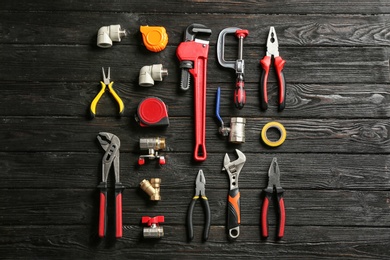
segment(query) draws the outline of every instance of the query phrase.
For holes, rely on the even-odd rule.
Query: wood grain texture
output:
[[[276,258],[307,259],[389,259],[390,203],[389,143],[390,115],[390,75],[389,62],[390,2],[375,0],[339,1],[231,1],[208,0],[204,1],[69,1],[16,1],[3,0],[0,9],[0,89],[0,198],[0,259],[225,259],[272,259]],[[208,159],[202,163],[193,162],[193,90],[184,93],[179,91],[180,68],[175,53],[185,29],[190,23],[200,23],[211,27],[207,88],[207,143]],[[99,131],[114,132],[121,140],[120,179],[126,188],[123,194],[123,239],[114,239],[114,215],[113,172],[109,177],[108,230],[107,239],[97,239],[99,196],[97,186],[101,179],[101,162],[104,152],[96,138]],[[234,71],[223,68],[216,63],[216,43],[219,32],[230,25],[250,30],[250,34],[244,41],[245,72],[247,103],[243,111],[233,108]],[[277,111],[278,90],[274,70],[269,74],[269,109],[261,112],[259,105],[260,60],[265,54],[265,43],[270,25],[275,27],[280,45],[280,55],[287,61],[284,71],[287,84],[287,107],[282,113]],[[275,241],[276,212],[273,203],[269,211],[270,238],[261,240],[259,223],[263,189],[267,186],[267,173],[273,157],[278,157],[287,215],[285,238]],[[244,152],[247,159],[239,178],[242,216],[241,233],[237,241],[229,242],[226,235],[226,206],[229,181],[226,173],[221,171],[224,153],[234,160],[236,147]],[[185,223],[188,206],[194,194],[195,177],[200,168],[206,175],[206,193],[210,202],[212,217],[210,237],[206,244],[201,241],[204,217],[202,207],[197,205],[194,212],[195,240],[187,243]],[[171,125],[165,129],[140,128],[133,119],[138,103],[146,96],[159,96],[168,106]],[[221,114],[226,123],[233,115],[247,118],[245,145],[233,145],[218,135],[218,125],[214,115],[215,90],[222,87]],[[166,165],[159,167],[156,161],[149,161],[142,167],[137,165],[139,137],[163,136],[167,138]],[[114,87],[125,103],[125,112],[123,118],[117,118],[117,105],[108,92],[104,95],[97,108],[97,116],[93,121],[88,118],[90,103],[100,89],[101,67],[110,67]],[[149,53],[142,44],[139,25],[163,25],[169,33],[168,47],[161,53]],[[110,49],[96,48],[96,33],[100,26],[120,23],[129,34]],[[260,141],[260,130],[269,121],[280,121],[287,129],[287,138],[284,144],[277,148],[268,148]],[[138,74],[141,66],[162,63],[169,71],[168,77],[151,88],[138,87]],[[165,238],[153,241],[142,239],[141,216],[165,215]],[[153,204],[139,187],[140,181],[155,177],[162,178],[161,191],[162,201]],[[233,36],[226,39],[226,58],[236,60],[237,42]],[[277,132],[270,131],[269,136],[277,139]]]

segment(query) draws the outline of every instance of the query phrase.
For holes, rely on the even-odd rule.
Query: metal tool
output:
[[[208,39],[211,34],[211,30],[204,25],[200,24],[192,24],[186,28],[184,42],[180,43],[176,51],[176,54],[180,62],[181,72],[181,90],[188,90],[190,85],[190,73],[193,77],[194,81],[194,102],[195,124],[195,140],[194,159],[197,161],[202,161],[206,160],[207,156],[205,141],[206,131],[206,100],[207,64],[209,45]],[[207,36],[207,40],[199,38],[202,34]]]
[[[90,106],[90,114],[91,118],[94,118],[96,114],[96,108],[97,104],[104,93],[105,93],[107,86],[109,91],[113,96],[119,105],[119,116],[123,115],[124,106],[123,102],[113,88],[114,81],[110,81],[110,68],[108,68],[108,74],[106,78],[105,72],[103,67],[102,69],[103,77],[103,81],[99,82],[101,83],[101,89],[100,91],[93,100]]]
[[[237,78],[236,79],[236,87],[234,95],[234,101],[235,105],[238,109],[242,109],[246,102],[246,93],[244,87],[244,72],[245,64],[243,58],[243,41],[249,33],[250,31],[235,27],[230,27],[222,30],[219,35],[217,43],[217,55],[218,61],[220,65],[226,68],[234,69],[236,73]],[[233,32],[238,39],[239,46],[238,49],[238,56],[237,60],[233,61],[226,61],[224,55],[225,57],[225,38],[226,34],[233,34]]]
[[[166,145],[165,138],[159,137],[155,137],[153,138],[140,138],[139,144],[140,148],[140,150],[148,150],[148,154],[144,154],[139,156],[138,163],[140,165],[144,165],[145,163],[145,158],[152,159],[150,160],[158,159],[160,165],[165,165],[166,161],[164,156],[159,155],[159,150],[165,149]]]
[[[246,119],[242,117],[232,117],[230,121],[230,127],[226,127],[221,117],[219,112],[220,104],[220,92],[221,92],[220,88],[218,88],[216,94],[216,108],[215,110],[216,116],[220,123],[219,132],[222,136],[228,136],[229,134],[229,142],[237,144],[244,143],[245,143],[245,131]]]
[[[285,211],[285,207],[283,195],[284,191],[280,184],[280,172],[279,167],[277,162],[277,158],[273,158],[273,159],[268,172],[268,186],[263,190],[265,195],[264,200],[262,205],[261,220],[261,235],[264,237],[268,237],[268,211],[269,205],[271,200],[274,194],[277,201],[278,208],[277,209],[279,220],[278,225],[277,238],[279,239],[284,236],[286,216]]]
[[[203,171],[199,169],[199,171],[196,178],[195,185],[196,183],[195,190],[195,194],[190,203],[187,214],[187,223],[188,237],[189,241],[193,240],[194,236],[193,225],[193,213],[196,202],[200,197],[203,202],[205,217],[205,221],[203,233],[203,241],[206,241],[208,239],[211,222],[211,213],[209,204],[208,199],[205,194],[205,186],[206,182]]]
[[[119,154],[120,142],[119,138],[115,135],[110,133],[104,132],[100,132],[97,137],[102,147],[106,152],[102,159],[102,180],[98,186],[100,190],[100,204],[99,227],[99,237],[103,237],[106,235],[107,217],[107,181],[110,170],[112,165],[113,165],[115,177],[115,199],[116,211],[115,209],[116,221],[115,225],[116,227],[116,238],[122,237],[122,192],[125,187],[120,181]]]
[[[271,59],[274,55],[274,64],[278,80],[279,90],[279,102],[278,100],[279,107],[279,111],[284,110],[286,101],[286,85],[283,70],[286,61],[282,59],[279,55],[279,46],[277,36],[274,27],[270,27],[269,33],[267,41],[267,50],[266,55],[260,62],[263,69],[260,85],[261,109],[267,110],[268,106],[267,84],[270,66],[271,66]]]
[[[142,223],[147,225],[147,227],[144,227],[143,230],[143,237],[146,238],[162,238],[164,235],[164,231],[163,227],[159,225],[159,224],[164,222],[165,220],[164,216],[148,217],[150,216],[143,216],[141,222],[142,220]]]
[[[221,171],[226,171],[228,174],[230,182],[230,187],[228,195],[228,209],[227,224],[228,234],[230,239],[236,239],[240,234],[239,230],[239,226],[241,221],[240,204],[240,193],[238,185],[238,178],[241,171],[246,161],[246,157],[240,150],[236,149],[236,152],[239,158],[232,162],[231,162],[229,157],[227,153],[225,154],[224,161],[224,166]]]

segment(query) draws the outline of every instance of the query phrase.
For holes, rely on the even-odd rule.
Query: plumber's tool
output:
[[[149,87],[153,86],[155,81],[162,81],[164,77],[168,75],[168,71],[165,67],[164,69],[162,64],[152,64],[154,65],[147,66],[143,66],[140,71],[139,74],[139,85],[143,87]]]
[[[190,85],[190,73],[193,77],[194,81],[194,102],[195,124],[195,142],[194,159],[197,161],[202,161],[206,160],[207,156],[205,141],[206,130],[206,92],[207,64],[209,45],[209,41],[200,39],[199,36],[202,34],[207,36],[208,39],[212,30],[201,24],[192,24],[186,28],[184,41],[180,43],[176,51],[176,54],[180,62],[181,72],[181,90],[188,90]]]
[[[110,133],[104,132],[100,132],[97,137],[102,147],[106,152],[102,159],[102,180],[98,187],[100,190],[100,204],[99,227],[99,237],[103,237],[106,235],[107,217],[107,179],[112,165],[113,165],[115,177],[115,199],[116,211],[115,209],[116,221],[115,225],[116,227],[116,238],[122,237],[122,192],[125,187],[120,181],[119,157],[120,139],[115,135]]]
[[[165,28],[161,26],[140,26],[140,31],[142,34],[144,44],[146,48],[150,51],[155,52],[159,52],[165,49],[168,42],[168,35]]]
[[[138,160],[138,164],[140,165],[144,165],[145,163],[145,158],[151,159],[151,160],[155,159],[159,159],[159,164],[163,166],[166,162],[166,161],[164,156],[159,155],[159,150],[165,149],[166,145],[165,138],[157,137],[153,137],[155,138],[140,138],[140,150],[148,150],[148,154],[140,155]]]
[[[269,204],[272,198],[276,198],[278,207],[277,211],[279,219],[277,237],[279,239],[283,237],[284,235],[286,216],[285,211],[285,207],[283,195],[284,191],[280,184],[280,172],[279,167],[277,162],[277,158],[273,158],[273,159],[268,172],[269,181],[268,182],[268,186],[263,190],[265,195],[264,200],[262,205],[261,220],[261,235],[264,237],[268,237],[268,212]]]
[[[187,223],[188,237],[189,241],[193,240],[194,236],[193,225],[193,213],[196,202],[200,197],[203,202],[205,217],[205,223],[203,233],[203,241],[206,241],[208,239],[211,222],[211,214],[208,199],[205,194],[205,186],[206,182],[203,171],[199,169],[199,171],[196,178],[195,185],[195,195],[192,199],[188,209],[187,216]]]
[[[285,107],[286,97],[286,85],[283,70],[286,61],[282,59],[279,55],[279,49],[278,51],[279,46],[277,36],[274,27],[270,27],[269,33],[267,41],[267,50],[266,55],[260,62],[263,69],[260,85],[261,109],[267,110],[268,106],[267,85],[269,71],[271,64],[271,57],[274,56],[274,64],[276,71],[278,80],[279,90],[279,102],[278,100],[279,107],[279,111],[283,111]]]
[[[284,143],[284,142],[286,138],[286,131],[284,127],[281,123],[277,122],[268,122],[263,128],[261,134],[262,141],[267,145],[271,147],[275,147],[279,146]],[[274,141],[269,140],[268,135],[267,137],[267,132],[270,128],[274,128],[278,130],[280,134],[280,138],[278,140]]]
[[[147,193],[150,197],[150,200],[153,201],[161,201],[160,190],[161,179],[159,178],[151,178],[150,183],[148,180],[144,179],[140,184],[141,189]]]
[[[101,89],[100,91],[93,100],[90,106],[90,112],[91,118],[94,118],[96,114],[96,108],[97,104],[104,93],[105,93],[107,86],[109,91],[113,96],[119,105],[119,116],[123,115],[124,106],[123,102],[113,88],[114,81],[110,81],[110,68],[108,68],[108,74],[106,78],[105,72],[103,67],[102,69],[103,77],[103,81],[99,82],[101,83]]]
[[[239,235],[240,215],[240,194],[238,186],[238,178],[241,171],[246,161],[246,157],[240,150],[236,149],[236,152],[239,158],[232,162],[231,162],[229,157],[227,153],[225,154],[224,161],[224,166],[221,171],[226,171],[228,174],[230,182],[230,187],[228,195],[228,213],[227,222],[228,234],[230,239],[236,239]]]
[[[246,36],[248,36],[249,32],[248,30],[244,30],[240,28],[234,27],[230,27],[222,30],[219,35],[217,43],[217,55],[218,61],[220,65],[226,68],[235,69],[237,77],[236,82],[236,87],[234,95],[234,102],[237,108],[241,110],[244,106],[246,101],[246,93],[244,87],[244,72],[245,64],[243,58],[243,41]],[[226,34],[232,34],[233,32],[239,41],[238,56],[237,60],[233,61],[226,61],[224,56],[225,52],[224,47],[225,49],[225,38]]]
[[[98,30],[97,39],[97,46],[103,48],[108,48],[112,46],[114,41],[115,42],[120,42],[122,37],[126,37],[126,31],[122,29],[120,25],[112,25],[108,26],[104,26],[102,27]]]
[[[220,104],[220,92],[221,92],[220,88],[218,88],[216,94],[216,111],[215,109],[216,116],[220,123],[219,132],[222,136],[228,136],[229,134],[229,142],[238,144],[243,143],[245,143],[245,129],[246,119],[241,117],[232,117],[230,121],[230,127],[226,127],[221,117],[219,112]]]
[[[164,216],[148,217],[150,216],[143,216],[142,219],[142,223],[147,225],[147,227],[144,227],[143,230],[143,237],[146,238],[161,238],[164,236],[164,232],[163,227],[158,224],[165,222]]]
[[[146,97],[139,103],[135,117],[135,119],[141,127],[165,127],[169,126],[169,122],[168,111],[167,107],[164,102],[160,99],[156,97]]]

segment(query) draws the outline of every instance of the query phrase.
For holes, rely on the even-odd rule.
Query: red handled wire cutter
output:
[[[98,186],[100,190],[99,230],[98,233],[100,237],[105,237],[106,233],[107,219],[107,181],[110,169],[112,165],[114,166],[115,180],[115,210],[116,220],[115,224],[116,228],[116,238],[122,237],[122,192],[125,186],[120,182],[119,159],[119,154],[120,142],[119,138],[115,135],[110,133],[104,132],[100,132],[97,137],[102,147],[106,152],[102,159],[102,180]]]
[[[274,64],[276,71],[278,80],[279,90],[279,102],[278,100],[279,107],[279,111],[283,111],[285,107],[286,97],[286,85],[283,70],[286,61],[282,59],[279,55],[279,49],[278,51],[279,46],[277,36],[274,27],[270,27],[269,33],[267,41],[267,49],[266,56],[260,61],[261,67],[262,65],[263,71],[261,76],[260,89],[260,95],[261,99],[260,102],[262,110],[267,110],[268,106],[267,84],[269,72],[271,64],[271,59],[274,55]]]
[[[282,238],[284,235],[286,217],[285,210],[285,206],[283,196],[284,191],[280,184],[280,172],[279,167],[277,162],[277,158],[273,158],[273,159],[268,172],[269,182],[268,180],[268,185],[264,191],[265,195],[262,207],[261,218],[261,233],[262,237],[268,237],[268,211],[269,205],[271,200],[274,195],[277,200],[278,209],[277,209],[279,217],[278,229],[277,236],[278,239]]]

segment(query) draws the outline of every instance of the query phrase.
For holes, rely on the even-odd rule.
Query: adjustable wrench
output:
[[[246,157],[240,150],[236,149],[236,152],[239,158],[232,162],[231,162],[229,157],[227,153],[225,154],[223,167],[222,170],[227,172],[230,180],[230,187],[228,195],[228,213],[227,222],[228,234],[230,239],[236,239],[239,235],[240,215],[241,217],[240,210],[240,194],[238,186],[238,178],[241,171],[246,161]]]
[[[207,36],[207,39],[211,34],[212,30],[201,24],[191,24],[185,31],[184,41],[180,43],[176,51],[176,55],[180,62],[181,72],[181,90],[188,90],[190,85],[190,73],[193,77],[194,83],[194,102],[195,124],[195,142],[194,159],[197,161],[204,161],[207,157],[205,142],[206,116],[206,88],[207,68],[207,64],[209,45],[209,41],[200,39],[198,36],[202,34]]]

